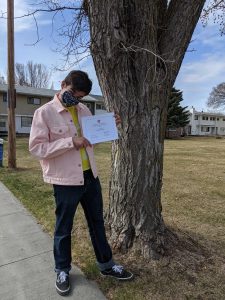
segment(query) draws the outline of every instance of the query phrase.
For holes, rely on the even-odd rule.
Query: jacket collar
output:
[[[53,103],[56,108],[57,112],[60,113],[63,111],[67,110],[61,103],[58,97],[59,93],[55,94],[55,95],[53,99]],[[82,110],[82,106],[79,104],[75,107],[79,110],[78,111]]]

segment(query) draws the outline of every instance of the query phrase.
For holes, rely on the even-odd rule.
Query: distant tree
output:
[[[217,86],[213,88],[210,94],[207,102],[207,106],[214,109],[221,108],[225,108],[225,82],[218,84]]]
[[[16,83],[23,86],[27,86],[39,88],[47,88],[49,84],[51,73],[48,71],[46,66],[42,64],[38,63],[33,63],[32,61],[28,61],[26,65],[20,63],[16,63],[15,67],[16,79]]]
[[[27,75],[26,68],[25,70],[25,65],[20,63],[16,63],[15,67],[15,71],[16,83],[22,86],[29,86]]]
[[[167,128],[174,128],[185,127],[189,122],[189,111],[187,111],[187,105],[186,107],[182,107],[181,105],[181,101],[183,101],[183,92],[173,87],[168,101],[168,107],[167,124]]]
[[[220,27],[221,36],[225,34],[225,0],[208,0],[206,5],[204,9],[203,10],[201,18],[203,22],[203,24],[205,27],[208,23],[210,17],[214,18],[213,19],[213,22],[218,24]]]

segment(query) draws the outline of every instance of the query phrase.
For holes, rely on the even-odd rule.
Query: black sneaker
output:
[[[68,294],[70,290],[69,275],[69,274],[63,271],[61,271],[61,272],[57,274],[57,278],[55,284],[56,290],[59,295],[63,296]]]
[[[114,265],[111,269],[109,269],[99,272],[104,276],[106,276],[115,278],[119,280],[129,280],[133,278],[133,274],[130,272],[126,271],[123,267],[123,266],[118,265]]]

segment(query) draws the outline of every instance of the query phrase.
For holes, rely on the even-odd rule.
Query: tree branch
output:
[[[33,13],[33,17],[36,27],[37,40],[33,43],[31,44],[23,44],[26,46],[35,46],[38,42],[42,40],[42,38],[40,38],[39,34],[39,30],[37,21],[35,16]]]
[[[80,11],[81,9],[82,8],[77,8],[64,6],[63,7],[59,7],[54,9],[50,8],[52,9],[37,9],[30,13],[28,13],[22,16],[16,17],[15,18],[15,19],[19,19],[25,17],[31,16],[40,12],[54,12],[66,10],[71,10]]]
[[[203,9],[203,12],[201,17],[203,25],[203,26],[207,26],[208,20],[209,20],[209,16],[212,15],[213,17],[213,22],[218,24],[220,27],[220,29],[221,35],[225,34],[225,0],[211,0],[208,4],[206,8]]]
[[[42,9],[37,9],[31,12],[28,12],[28,13],[21,16],[14,17],[14,19],[20,19],[26,17],[32,16],[40,12],[46,12],[50,13],[55,12],[66,10],[71,10],[80,11],[83,9],[80,7],[78,8],[74,7],[62,6],[61,8],[61,6],[56,8]],[[1,12],[1,14],[0,18],[8,19],[6,18],[8,17],[3,16],[7,14],[7,12]]]
[[[36,28],[37,38],[35,42],[30,44],[26,44],[26,46],[33,46],[37,44],[41,39],[39,35],[38,23],[37,18],[38,13],[52,13],[52,37],[56,45],[55,52],[60,52],[64,58],[64,62],[60,69],[67,69],[76,63],[78,63],[88,55],[90,55],[89,51],[89,46],[88,25],[86,21],[87,13],[88,3],[84,1],[73,1],[76,3],[72,5],[72,1],[46,0],[40,2],[32,4],[33,10],[23,15],[15,17],[15,19],[19,19],[32,16],[34,20]],[[57,36],[57,40],[54,40],[53,33],[54,21],[57,14],[61,13],[62,17],[64,17],[63,12],[65,11],[71,11],[72,13],[64,18],[62,26],[55,29]],[[5,16],[6,13],[2,12],[0,18],[8,19]],[[71,63],[70,60],[71,56],[75,62]]]

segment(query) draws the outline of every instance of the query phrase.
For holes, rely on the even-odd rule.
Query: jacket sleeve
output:
[[[72,137],[65,138],[61,138],[55,141],[51,142],[49,140],[49,129],[45,121],[44,114],[42,110],[36,110],[33,118],[30,135],[29,142],[29,149],[30,153],[39,159],[42,159],[53,158],[60,155],[73,148],[74,148]]]

